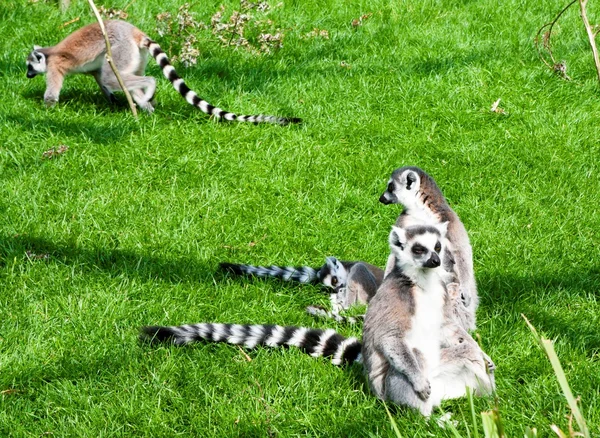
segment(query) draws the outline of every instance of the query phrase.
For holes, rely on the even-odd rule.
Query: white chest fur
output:
[[[445,291],[438,276],[432,276],[426,282],[418,287],[415,296],[415,313],[412,318],[411,323],[411,328],[407,335],[406,341],[409,347],[418,349],[424,355],[426,370],[429,371],[434,369],[438,366],[440,359],[441,329],[443,318],[444,295]]]
[[[428,208],[427,208],[418,202],[414,202],[406,211],[407,215],[411,220],[407,225],[431,224],[438,224],[439,220],[437,216]]]

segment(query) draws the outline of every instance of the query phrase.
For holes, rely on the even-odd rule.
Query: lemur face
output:
[[[322,284],[327,287],[330,287],[336,291],[346,286],[347,282],[347,272],[342,263],[334,257],[327,257],[326,262],[326,267],[324,271],[319,273],[321,280]]]
[[[32,78],[39,74],[43,74],[47,72],[46,56],[42,53],[37,50],[38,46],[34,46],[34,50],[30,53],[27,59],[27,77]]]
[[[411,267],[421,269],[430,269],[439,267],[442,262],[443,244],[447,230],[448,223],[446,222],[441,225],[431,226],[432,225],[425,226],[421,225],[411,226],[405,228],[393,227],[391,232],[389,241],[391,250],[395,255],[400,266],[404,269]]]
[[[406,206],[410,205],[414,202],[420,186],[420,178],[417,172],[411,169],[402,168],[394,171],[390,179],[386,190],[379,199],[380,202],[384,204],[396,204],[400,203]]]

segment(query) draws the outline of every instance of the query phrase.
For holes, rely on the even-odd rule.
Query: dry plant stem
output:
[[[62,28],[69,26],[69,25],[74,23],[80,20],[80,17],[77,17],[73,19],[64,23],[59,27]]]
[[[579,0],[581,15],[582,20],[586,29],[592,51],[598,78],[600,83],[600,61],[595,43],[595,36],[587,17],[586,10],[587,0]]]
[[[130,5],[131,7],[131,4],[136,0],[132,0],[123,8],[123,12],[125,12]]]
[[[137,118],[137,113],[136,108],[133,102],[131,95],[125,86],[120,75],[116,66],[113,61],[111,48],[107,33],[103,22],[98,10],[95,5],[93,0],[88,0],[89,3],[95,15],[100,27],[105,40],[107,52],[105,56],[118,81],[121,88],[125,94],[134,118],[138,119]]]
[[[550,40],[553,27],[565,11],[579,0],[572,0],[569,4],[562,9],[551,22],[544,24],[538,31],[535,38],[535,42],[540,58],[550,69],[554,69],[556,62],[550,47]],[[548,37],[547,44],[544,44],[549,54],[552,61],[552,65],[549,64],[544,58],[540,49],[539,44],[539,38],[543,31],[543,30],[549,26],[548,33]]]
[[[239,15],[236,18],[232,32],[230,39],[227,45],[230,46],[232,41],[235,36],[237,32],[238,21]],[[240,0],[240,10],[239,14],[243,13],[242,12],[242,0]]]

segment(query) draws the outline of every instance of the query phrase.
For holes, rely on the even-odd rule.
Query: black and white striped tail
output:
[[[210,323],[199,323],[199,324],[176,326],[143,326],[140,339],[151,342],[161,342],[170,341],[177,345],[182,345],[200,341],[221,342],[253,348],[259,345],[271,347],[294,346],[314,357],[320,357],[331,358],[331,362],[335,365],[343,365],[361,361],[361,344],[355,337],[345,338],[332,329],[324,330],[290,326],[286,327],[275,325],[249,325]]]
[[[294,281],[302,283],[316,283],[319,281],[318,270],[307,266],[295,267],[269,266],[267,267],[242,264],[220,263],[220,269],[238,275],[242,275],[262,277],[272,277],[281,279],[287,281]]]
[[[146,39],[143,44],[147,47],[150,53],[156,60],[166,78],[170,80],[175,89],[181,94],[188,103],[198,108],[205,113],[220,119],[231,121],[258,123],[269,123],[282,125],[284,126],[289,124],[300,123],[302,119],[296,118],[290,118],[262,115],[237,115],[213,106],[209,103],[200,97],[186,85],[184,81],[179,77],[174,68],[170,63],[167,56],[158,44],[150,39]]]

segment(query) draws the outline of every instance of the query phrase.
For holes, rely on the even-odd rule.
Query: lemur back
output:
[[[459,283],[461,298],[467,310],[463,312],[465,328],[471,330],[475,330],[475,313],[479,302],[473,266],[472,249],[466,229],[455,212],[448,203],[433,178],[418,167],[407,166],[395,170],[392,174],[386,190],[380,197],[380,202],[387,204],[402,204],[404,208],[395,225],[400,227],[421,224],[439,224],[448,221],[447,244],[447,253],[445,257],[445,270],[455,275],[448,276],[447,283]],[[394,263],[391,255],[386,268],[386,274],[390,271]]]
[[[134,26],[126,22],[114,20],[108,20],[104,22],[112,49],[113,60],[121,75],[126,87],[139,107],[151,113],[154,109],[155,78],[144,76],[149,54],[155,58],[165,76],[189,104],[216,118],[232,121],[260,123],[271,123],[285,125],[292,123],[299,123],[301,119],[259,115],[237,115],[213,106],[193,92],[178,75],[159,45]],[[44,97],[45,102],[49,107],[57,103],[64,79],[67,74],[83,73],[92,74],[108,100],[114,100],[113,92],[122,90],[105,57],[106,49],[103,35],[98,24],[94,23],[86,26],[72,33],[55,46],[42,48],[36,45],[27,58],[27,77],[32,78],[39,74],[47,74],[47,85]]]

